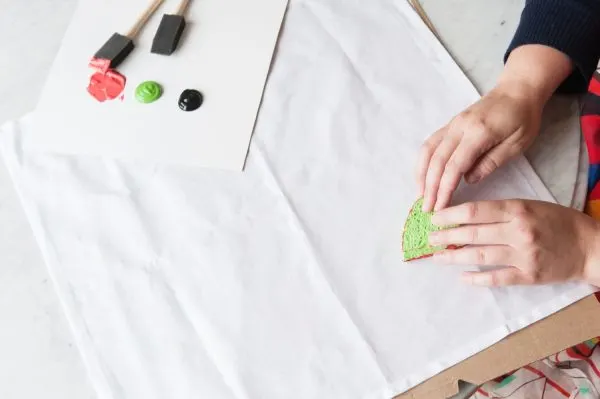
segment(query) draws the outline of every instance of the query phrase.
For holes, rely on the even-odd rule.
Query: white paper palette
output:
[[[122,100],[99,103],[87,93],[86,88],[92,71],[87,66],[90,59],[111,34],[127,28],[149,4],[149,0],[81,0],[51,71],[36,112],[37,129],[26,146],[40,152],[95,155],[124,159],[137,159],[190,165],[238,171],[242,170],[287,1],[283,0],[193,0],[186,13],[187,25],[177,51],[169,57],[150,53],[153,38],[163,13],[175,10],[180,0],[166,0],[136,39],[136,48],[117,69],[129,80]],[[164,89],[163,97],[153,104],[141,104],[135,100],[134,91],[137,85],[148,80],[158,82]],[[191,88],[201,91],[206,100],[198,111],[185,113],[178,108],[178,100],[182,90]]]

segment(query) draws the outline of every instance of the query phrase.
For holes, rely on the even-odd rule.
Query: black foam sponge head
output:
[[[166,14],[163,17],[153,41],[152,50],[151,48],[152,53],[164,55],[171,55],[176,49],[186,25],[185,18],[179,15],[173,15]]]
[[[110,67],[115,68],[133,51],[134,47],[133,40],[126,36],[124,36],[116,32],[102,47],[95,55],[95,58],[110,60]]]

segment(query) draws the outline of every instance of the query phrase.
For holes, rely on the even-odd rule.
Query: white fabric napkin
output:
[[[257,399],[390,398],[485,348],[514,331],[552,313],[592,292],[588,286],[574,284],[529,288],[488,289],[467,287],[458,282],[459,267],[439,267],[427,260],[406,264],[401,261],[401,235],[406,215],[416,196],[413,173],[419,146],[425,137],[478,97],[476,91],[407,4],[401,0],[292,0],[243,174],[95,158],[46,155],[29,152],[26,144],[31,127],[29,118],[6,126],[1,136],[3,153],[64,306],[95,387],[101,399]],[[519,159],[476,187],[461,188],[456,201],[481,198],[552,198],[524,159]]]

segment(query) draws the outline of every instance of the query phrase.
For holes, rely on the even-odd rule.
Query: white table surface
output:
[[[0,165],[0,399],[86,399],[95,397],[59,302],[5,168]],[[76,0],[0,0],[0,35],[3,39],[0,61],[0,124],[33,110],[50,66],[76,4]],[[468,75],[481,91],[489,90],[502,67],[501,61],[503,52],[517,24],[523,0],[486,1],[472,0],[423,0],[424,5],[445,44]],[[557,103],[553,117],[558,127],[550,134],[546,134],[531,154],[535,168],[562,204],[571,204],[579,162],[579,135],[573,106]],[[580,195],[584,186],[579,184]]]

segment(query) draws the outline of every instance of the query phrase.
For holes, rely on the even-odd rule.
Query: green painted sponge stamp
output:
[[[456,226],[448,226],[442,227],[436,226],[431,223],[431,219],[433,212],[422,212],[423,198],[419,198],[412,207],[404,227],[402,241],[402,245],[404,257],[404,261],[409,261],[423,258],[431,256],[435,253],[445,249],[452,249],[457,248],[454,246],[430,246],[428,242],[430,233],[432,232],[454,227]]]

